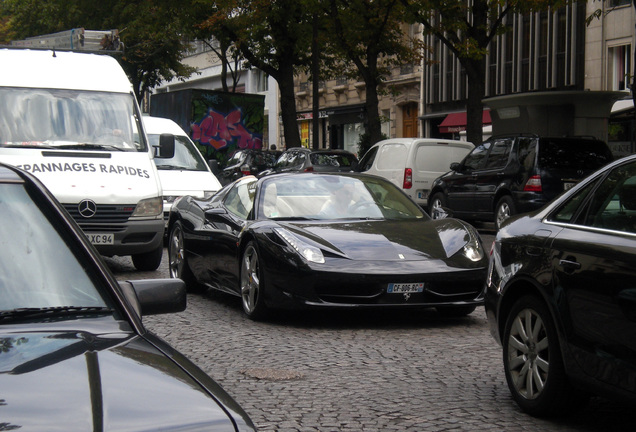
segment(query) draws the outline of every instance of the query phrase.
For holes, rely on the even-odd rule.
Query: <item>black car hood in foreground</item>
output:
[[[471,239],[471,235],[477,237],[476,233],[464,223],[455,219],[440,219],[427,221],[418,220],[404,221],[377,221],[373,220],[323,224],[291,224],[290,229],[312,240],[325,248],[330,249],[353,260],[376,261],[405,261],[434,259],[447,260],[463,248]]]
[[[85,431],[117,430],[136,431],[165,430],[194,431],[236,431],[228,415],[202,387],[172,360],[145,339],[131,332],[113,331],[96,335],[91,332],[72,330],[51,331],[51,322],[45,325],[5,326],[0,327],[0,430]]]

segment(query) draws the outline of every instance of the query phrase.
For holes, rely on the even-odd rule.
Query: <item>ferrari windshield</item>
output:
[[[53,89],[9,88],[0,88],[0,147],[41,148],[51,148],[85,150],[145,151],[147,147],[140,133],[138,115],[132,94]]]
[[[258,215],[272,219],[395,219],[419,219],[427,217],[425,213],[393,184],[383,179],[367,176],[299,174],[291,176],[276,176],[266,179],[261,186]]]
[[[21,184],[2,183],[0,187],[0,317],[44,315],[50,316],[56,312],[71,313],[91,313],[104,310],[108,305],[87,273],[88,265],[79,261],[72,249]]]

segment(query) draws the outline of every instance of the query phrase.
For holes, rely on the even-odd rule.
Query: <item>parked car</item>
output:
[[[181,311],[186,308],[186,291],[183,281],[176,279],[153,279],[117,282],[83,232],[43,184],[31,174],[0,163],[0,357],[0,417],[2,430],[82,430],[137,431],[160,430],[253,431],[254,426],[244,411],[219,385],[182,355],[142,326],[142,316]]]
[[[270,309],[339,308],[380,308],[435,307],[442,314],[460,316],[470,314],[482,301],[483,283],[488,262],[479,236],[471,225],[455,219],[433,220],[395,185],[383,178],[354,173],[283,173],[258,178],[249,176],[225,187],[209,201],[186,196],[176,201],[171,212],[169,250],[171,276],[183,279],[192,290],[203,285],[241,297],[244,312],[252,319],[266,318]]]
[[[144,125],[149,139],[150,145],[155,146],[159,145],[160,136],[164,134],[173,137],[175,148],[174,156],[170,158],[154,158],[163,191],[163,209],[166,228],[170,208],[177,196],[190,195],[202,198],[209,197],[221,188],[221,184],[216,177],[196,146],[187,134],[173,120],[157,117],[143,116]]]
[[[616,398],[624,402],[636,403],[636,268],[635,263],[636,239],[636,155],[615,162],[589,177],[541,210],[512,218],[503,224],[493,245],[485,296],[485,307],[492,335],[503,347],[503,362],[507,383],[514,399],[524,411],[534,415],[559,414],[581,405],[592,393]]]
[[[302,147],[297,147],[285,150],[277,160],[273,168],[262,172],[259,176],[269,175],[273,173],[294,172],[350,172],[354,170],[358,162],[357,157],[352,153],[344,150],[334,149],[310,149]]]
[[[356,171],[380,176],[388,179],[400,187],[417,203],[427,210],[427,199],[434,180],[441,175],[447,172],[451,163],[461,161],[474,147],[472,143],[464,141],[454,140],[423,138],[395,138],[381,141],[373,145],[362,157]]]
[[[611,152],[604,142],[593,138],[575,137],[541,137],[534,135],[515,135],[511,136],[492,137],[474,149],[459,163],[451,164],[450,171],[434,181],[429,197],[429,213],[433,215],[435,208],[444,207],[451,210],[453,216],[468,220],[494,221],[497,230],[503,221],[512,215],[531,211],[540,208],[564,191],[570,188],[587,175],[613,160]]]
[[[228,159],[220,175],[220,181],[222,185],[226,185],[242,177],[250,175],[257,175],[263,171],[272,168],[275,164],[280,153],[271,151],[266,151],[258,149],[239,149]]]

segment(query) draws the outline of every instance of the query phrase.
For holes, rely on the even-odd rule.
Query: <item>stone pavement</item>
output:
[[[443,319],[433,310],[401,312],[327,312],[282,314],[269,322],[252,322],[244,316],[237,298],[208,291],[202,295],[188,295],[188,308],[183,313],[145,317],[145,325],[187,356],[222,385],[245,408],[261,432],[363,431],[624,431],[636,429],[633,410],[596,397],[580,413],[560,419],[544,420],[531,417],[521,412],[511,399],[504,379],[500,348],[490,336],[482,307],[466,318]],[[158,272],[137,273],[126,258],[106,259],[119,280],[168,276],[166,258]],[[484,242],[490,248],[491,239]]]

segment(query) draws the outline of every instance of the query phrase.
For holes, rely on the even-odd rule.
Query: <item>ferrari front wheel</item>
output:
[[[249,242],[246,247],[243,253],[242,258],[240,280],[240,291],[244,313],[251,319],[258,320],[265,318],[267,314],[267,308],[264,301],[265,280],[264,279],[256,243],[254,242]]]

